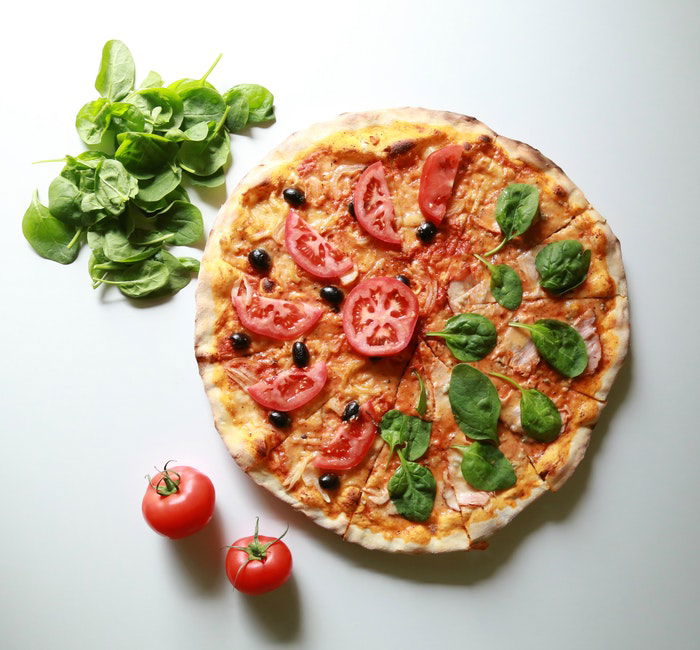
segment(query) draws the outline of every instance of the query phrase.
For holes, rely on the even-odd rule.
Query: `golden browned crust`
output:
[[[280,177],[297,180],[305,165],[312,168],[316,150],[348,151],[359,167],[379,158],[399,162],[414,155],[418,143],[462,142],[474,152],[468,169],[476,181],[463,196],[457,190],[449,214],[463,228],[481,229],[480,240],[485,250],[500,237],[489,222],[495,194],[485,190],[494,162],[504,164],[503,182],[536,178],[541,189],[541,218],[526,238],[514,242],[512,254],[568,235],[585,222],[584,233],[593,233],[596,257],[589,279],[573,298],[616,298],[599,326],[605,357],[594,386],[585,392],[603,401],[626,354],[629,332],[625,279],[619,244],[605,222],[558,166],[528,145],[498,135],[476,119],[458,114],[417,108],[404,108],[342,115],[336,119],[293,134],[248,173],[222,207],[211,232],[202,262],[196,298],[195,349],[200,372],[213,410],[215,425],[236,462],[257,482],[303,512],[319,524],[369,548],[408,552],[437,552],[466,548],[507,523],[511,518],[547,488],[555,490],[567,479],[584,454],[594,421],[578,424],[566,438],[524,461],[519,457],[519,481],[512,491],[495,496],[486,507],[463,509],[464,529],[454,529],[453,520],[436,535],[416,534],[415,538],[389,534],[373,525],[361,525],[362,489],[372,481],[370,473],[383,446],[379,440],[355,481],[350,481],[338,505],[331,507],[318,491],[297,479],[293,485],[283,462],[269,466],[276,449],[285,456],[285,436],[270,426],[241,383],[231,380],[231,359],[222,354],[220,339],[231,318],[230,289],[244,272],[230,257],[230,242],[237,236],[253,241],[242,220],[255,203],[267,200]],[[441,249],[440,270],[431,281],[438,284],[454,276],[452,271],[462,263],[457,256],[468,253],[458,245]],[[418,256],[411,267],[415,274],[426,273],[426,260],[415,241],[404,238],[404,254]],[[327,394],[306,408],[300,419],[312,427],[322,415]],[[432,293],[422,285],[416,287],[423,316],[429,321],[436,302]],[[255,227],[266,226],[271,234],[280,227],[274,209],[255,214]],[[417,207],[396,215],[402,225],[410,229],[421,221]],[[289,439],[286,447],[308,463],[309,449],[298,450]],[[405,189],[412,201],[417,187]],[[278,345],[280,359],[287,353],[284,346]],[[432,370],[444,380],[444,373],[435,366]],[[479,152],[485,147],[492,147],[483,157]],[[366,263],[359,272],[372,272]],[[543,297],[533,292],[527,299]]]

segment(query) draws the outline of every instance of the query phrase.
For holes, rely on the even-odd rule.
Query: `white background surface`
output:
[[[8,650],[108,648],[420,648],[684,648],[697,647],[698,623],[698,345],[698,126],[699,4],[692,2],[585,2],[350,2],[331,9],[332,3],[120,3],[21,3],[3,17],[0,181],[2,201],[1,436],[0,645]],[[82,150],[72,125],[78,108],[97,94],[92,88],[102,45],[108,38],[122,38],[134,52],[140,78],[153,67],[167,79],[201,75],[219,51],[224,57],[210,80],[222,90],[238,82],[260,82],[276,93],[277,124],[233,139],[234,162],[226,190],[289,132],[346,111],[414,104],[475,115],[500,133],[531,143],[562,166],[609,222],[622,243],[633,318],[632,347],[582,466],[559,494],[544,496],[497,536],[487,552],[435,557],[392,556],[345,544],[255,486],[230,460],[214,429],[192,354],[194,284],[163,305],[139,308],[114,293],[93,292],[87,279],[87,249],[74,265],[65,268],[37,257],[21,237],[20,222],[34,186],[45,192],[59,165],[32,166],[29,162]],[[145,473],[170,457],[208,472],[218,489],[217,517],[204,533],[175,544],[150,532],[140,516]],[[278,592],[252,600],[232,591],[224,576],[222,546],[249,532],[257,513],[267,534],[292,526],[287,539],[296,560],[293,580]],[[203,205],[208,225],[226,194],[211,192]]]

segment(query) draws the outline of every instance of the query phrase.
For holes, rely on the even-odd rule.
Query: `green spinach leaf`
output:
[[[140,89],[153,88],[158,88],[163,87],[164,84],[162,78],[159,73],[151,70],[144,79],[140,86]]]
[[[211,187],[218,187],[225,183],[226,177],[224,167],[222,167],[212,174],[207,176],[198,176],[185,171],[185,175],[194,186],[213,188]]]
[[[133,89],[135,80],[135,66],[131,53],[125,44],[118,40],[110,40],[103,47],[101,63],[95,83],[95,87],[101,96],[111,101],[117,101],[123,98]]]
[[[226,122],[226,128],[232,133],[236,133],[244,129],[247,124],[250,110],[248,99],[242,91],[233,88],[223,95],[224,100],[230,109]]]
[[[488,355],[495,347],[497,340],[496,328],[488,318],[478,314],[459,314],[448,319],[443,330],[436,332],[427,332],[427,336],[441,337],[455,357],[461,361],[478,361]]]
[[[75,260],[80,250],[82,230],[56,219],[45,206],[40,203],[37,190],[35,191],[30,205],[24,215],[22,222],[22,229],[24,236],[37,254],[44,258],[64,264],[70,264]]]
[[[49,187],[48,198],[48,205],[50,213],[59,220],[69,225],[80,226],[83,219],[83,212],[81,207],[82,193],[80,189],[72,182],[63,176],[58,175],[51,183]]]
[[[494,265],[489,263],[486,259],[479,255],[474,256],[486,266],[491,276],[490,287],[493,296],[497,303],[509,310],[514,310],[518,308],[522,301],[522,285],[520,277],[513,268],[505,264]]]
[[[128,172],[139,179],[147,179],[159,174],[174,160],[178,150],[178,144],[156,134],[138,133],[125,133],[118,136],[119,146],[115,153],[115,158],[122,163]]]
[[[157,215],[157,229],[162,231],[166,234],[173,234],[168,244],[175,245],[188,245],[195,244],[203,238],[204,232],[202,215],[197,207],[186,201],[176,200],[164,211]]]
[[[130,102],[143,114],[156,130],[162,131],[179,128],[183,120],[183,101],[176,92],[167,88],[152,87],[135,91],[128,96],[125,101]]]
[[[539,210],[539,189],[533,185],[518,183],[512,183],[502,190],[497,200],[495,215],[503,236],[501,243],[496,248],[484,254],[488,257],[493,255],[509,241],[515,237],[524,234],[530,227]]]
[[[516,475],[512,464],[497,447],[476,441],[467,446],[455,446],[464,454],[461,466],[462,475],[467,483],[476,490],[491,491],[503,490],[512,487],[516,482]]]
[[[154,259],[148,259],[137,263],[117,269],[105,271],[104,276],[99,279],[99,283],[117,286],[122,293],[128,297],[135,298],[141,298],[150,296],[168,286],[170,272],[167,265],[162,261]]]
[[[429,445],[432,423],[424,421],[417,417],[407,415],[396,409],[386,412],[380,423],[380,436],[389,444],[391,454],[397,446],[403,446],[406,457],[410,460],[417,460],[426,452]]]
[[[525,389],[516,381],[504,375],[491,372],[490,375],[497,377],[509,383],[519,390],[521,394],[520,409],[521,426],[527,435],[535,440],[542,442],[550,442],[556,439],[560,434],[562,426],[562,420],[561,415],[553,401],[546,395],[535,389]]]
[[[161,243],[157,241],[156,245],[144,245],[132,244],[124,233],[118,228],[114,228],[105,232],[101,247],[104,255],[111,261],[125,264],[137,262],[151,257],[161,249]]]
[[[84,105],[79,111],[76,118],[76,128],[80,137],[86,144],[93,145],[100,144],[109,127],[111,118],[110,103],[107,99],[98,99]]]
[[[448,395],[453,414],[458,427],[469,437],[476,440],[485,440],[498,441],[497,428],[501,405],[497,392],[493,384],[486,375],[470,365],[463,363],[455,366],[452,371]]]
[[[186,130],[195,125],[201,122],[211,122],[218,123],[223,117],[227,107],[221,95],[215,89],[204,87],[194,87],[179,93],[182,99],[183,111],[182,129]]]
[[[414,462],[406,460],[402,452],[398,451],[401,465],[390,479],[387,486],[390,497],[399,514],[409,520],[419,522],[427,520],[433,509],[436,491],[436,480],[429,469]]]
[[[549,243],[536,255],[535,263],[540,279],[540,286],[556,295],[560,295],[577,287],[585,281],[589,269],[591,258],[591,249],[585,249],[579,241],[570,239]]]
[[[135,199],[139,205],[146,203],[154,203],[160,201],[178,188],[182,179],[182,170],[175,165],[171,165],[166,169],[152,178],[138,181],[139,189]]]
[[[255,125],[260,124],[274,120],[274,98],[271,92],[264,87],[256,84],[240,84],[230,89],[224,96],[225,102],[233,107],[237,104],[236,98],[241,96],[246,99],[248,106],[247,124]],[[236,121],[240,123],[240,115]],[[229,129],[235,131],[240,129]]]
[[[180,166],[186,171],[197,176],[205,177],[215,173],[227,162],[230,152],[230,138],[226,130],[222,128],[228,109],[227,107],[219,124],[209,123],[210,135],[202,142],[183,142],[180,148],[178,159]]]
[[[552,367],[563,375],[571,378],[576,377],[584,372],[588,364],[588,353],[585,343],[577,330],[564,322],[553,319],[542,319],[533,324],[514,322],[509,323],[510,326],[523,328],[529,331],[533,341],[540,354]]]
[[[139,189],[137,179],[129,173],[119,161],[112,159],[104,159],[98,166],[95,178],[95,187],[94,198],[109,214],[118,215],[123,211],[127,202],[136,195]]]

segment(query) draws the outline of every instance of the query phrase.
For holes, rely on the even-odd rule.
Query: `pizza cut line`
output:
[[[217,428],[235,461],[256,481],[324,527],[368,548],[414,553],[484,548],[485,540],[541,494],[559,489],[578,465],[627,350],[629,333],[626,285],[619,244],[607,224],[560,169],[531,146],[499,136],[474,118],[450,113],[410,108],[344,115],[291,136],[245,177],[220,211],[206,246],[197,290],[196,355]]]

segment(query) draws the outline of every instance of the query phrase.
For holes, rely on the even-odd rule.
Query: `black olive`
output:
[[[354,203],[354,201],[350,201],[348,205],[348,211],[350,215],[354,218],[356,217]]]
[[[252,267],[261,272],[265,272],[269,270],[271,266],[271,259],[269,254],[263,248],[257,248],[249,252],[248,259]]]
[[[324,286],[320,291],[320,297],[327,302],[332,305],[337,306],[342,302],[344,298],[344,294],[342,290],[334,286],[330,285],[328,286]]]
[[[402,274],[395,276],[397,280],[398,280],[407,286],[410,286],[410,279],[406,276]]]
[[[293,360],[295,365],[300,368],[304,367],[308,364],[310,356],[309,351],[307,347],[303,342],[298,341],[293,344],[292,350],[292,354]]]
[[[418,238],[425,243],[430,242],[434,238],[438,231],[437,227],[433,223],[429,222],[425,222],[417,228],[416,233]]]
[[[251,340],[249,336],[242,332],[237,332],[228,337],[233,348],[238,350],[242,350],[247,348],[251,345]]]
[[[359,413],[360,407],[359,403],[355,400],[348,402],[343,412],[342,419],[344,421],[348,421],[356,417]]]
[[[295,207],[299,207],[305,204],[306,201],[304,192],[299,189],[295,187],[290,187],[283,190],[283,198],[290,206]]]
[[[340,481],[338,475],[331,473],[326,473],[319,477],[319,486],[325,490],[334,490],[338,488],[340,484]]]
[[[281,428],[288,427],[291,423],[291,418],[287,413],[279,411],[270,411],[268,418],[269,422],[275,426]]]

